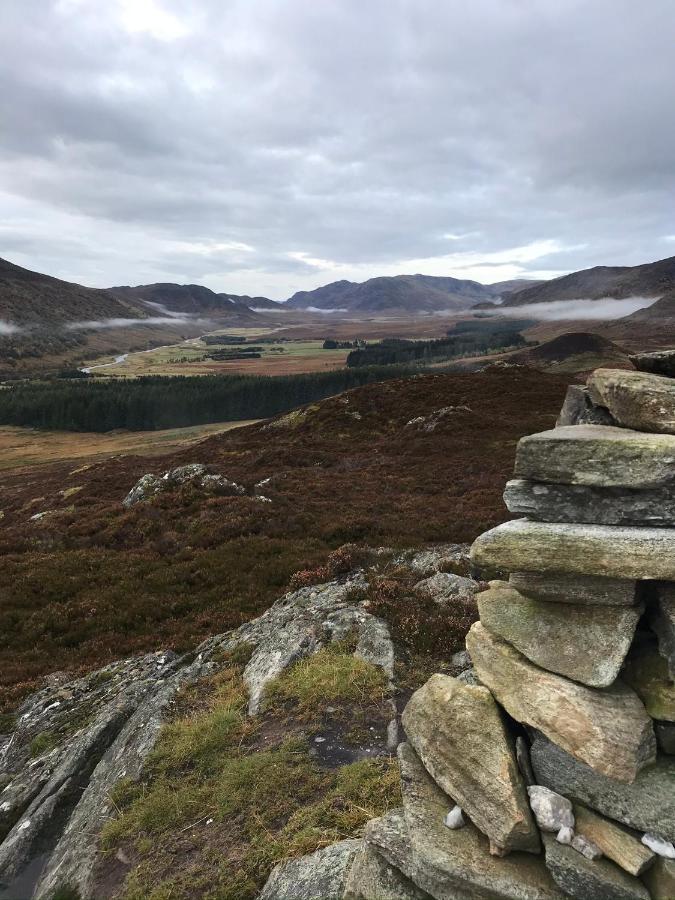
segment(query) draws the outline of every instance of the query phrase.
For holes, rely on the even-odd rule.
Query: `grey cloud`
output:
[[[21,264],[97,285],[163,280],[201,281],[220,291],[282,296],[332,280],[330,267],[308,266],[297,253],[342,267],[341,277],[367,277],[407,260],[437,259],[461,249],[486,255],[548,239],[564,248],[529,263],[512,261],[513,274],[571,270],[595,264],[636,264],[673,251],[661,238],[675,232],[675,118],[670,115],[675,89],[675,10],[670,0],[638,4],[630,0],[477,0],[472,4],[414,0],[347,0],[314,4],[299,1],[154,0],[155,14],[144,17],[126,0],[26,0],[0,6],[0,182],[5,198],[0,251]],[[189,245],[249,244],[253,251],[190,252]],[[449,232],[471,235],[453,243],[442,237]]]

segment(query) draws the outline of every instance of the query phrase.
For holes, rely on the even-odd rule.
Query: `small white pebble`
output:
[[[21,831],[25,830],[30,827],[31,821],[28,819],[24,821],[18,826],[18,830]]]
[[[562,826],[557,834],[556,839],[558,843],[566,845],[571,845],[575,835],[574,830],[570,827]]]
[[[213,823],[213,818],[208,818],[206,821],[206,825],[209,825]]]
[[[675,859],[675,847],[672,842],[669,842],[651,833],[645,833],[640,841],[651,850],[658,855],[670,859]]]
[[[603,856],[602,851],[591,841],[582,835],[576,835],[571,842],[571,846],[578,852],[586,858],[590,860],[594,860]]]
[[[462,810],[457,804],[447,815],[443,823],[449,828],[453,830],[458,829],[466,825]]]
[[[326,739],[327,738],[318,736],[314,739],[316,743],[322,743],[326,741]]]

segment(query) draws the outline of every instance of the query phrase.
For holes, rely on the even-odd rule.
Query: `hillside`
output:
[[[516,362],[552,373],[575,373],[586,372],[599,367],[618,368],[632,368],[627,354],[617,345],[607,338],[598,334],[586,332],[570,332],[558,336],[531,349],[525,350],[509,355],[509,362]]]
[[[204,286],[192,284],[156,283],[147,285],[114,287],[109,289],[110,294],[125,298],[136,304],[140,303],[161,313],[188,315],[205,315],[222,317],[231,321],[260,321],[251,307],[259,309],[277,309],[280,305],[264,297],[252,297],[221,293],[217,293]]]
[[[367,386],[313,405],[273,421],[231,431],[165,457],[122,456],[90,466],[77,461],[4,473],[0,494],[0,597],[0,678],[1,698],[9,705],[53,669],[86,670],[131,653],[161,648],[188,649],[206,635],[237,626],[263,610],[284,588],[293,572],[324,563],[330,551],[349,541],[398,547],[438,541],[467,541],[508,516],[500,498],[520,435],[553,426],[569,381],[520,367],[466,375],[429,375]],[[142,475],[198,461],[246,488],[243,496],[209,496],[181,488],[125,510],[122,499]],[[262,492],[271,502],[255,499]]]
[[[630,267],[611,267],[599,266],[569,274],[538,285],[510,292],[504,296],[503,305],[510,306],[580,299],[596,300],[608,297],[620,299],[636,296],[658,297],[675,288],[675,256],[651,263]]]
[[[495,291],[475,281],[421,275],[377,277],[358,283],[343,280],[320,287],[312,291],[302,291],[295,294],[286,302],[291,309],[317,309],[334,310],[343,309],[352,312],[372,312],[397,311],[410,313],[466,309],[478,302],[494,299]]]

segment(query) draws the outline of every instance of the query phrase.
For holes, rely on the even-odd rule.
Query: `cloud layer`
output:
[[[596,264],[633,264],[675,254],[675,118],[671,114],[675,76],[675,8],[670,0],[594,0],[476,0],[471,4],[433,0],[325,0],[255,0],[24,0],[0,5],[0,205],[0,256],[60,277],[99,286],[160,281],[200,282],[220,291],[284,297],[330,280],[417,271],[496,281],[523,275],[548,276]]]

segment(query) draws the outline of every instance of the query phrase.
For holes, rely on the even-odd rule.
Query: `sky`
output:
[[[418,272],[493,282],[516,277],[550,277],[593,265],[631,265],[675,255],[675,2],[669,0],[231,0],[3,0],[0,4],[0,256],[27,267],[95,287],[170,281],[206,284],[214,290],[282,299],[331,281]]]

